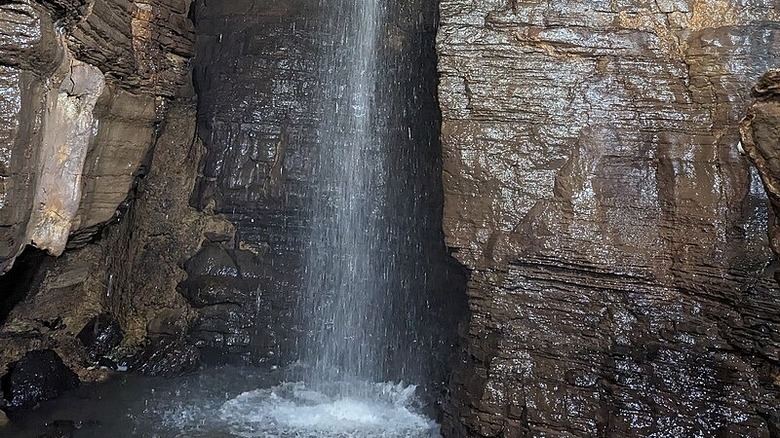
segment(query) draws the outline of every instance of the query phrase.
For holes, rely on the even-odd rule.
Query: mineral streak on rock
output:
[[[43,141],[39,153],[39,169],[36,195],[34,199],[34,209],[29,226],[29,240],[39,248],[46,249],[53,255],[59,255],[64,251],[72,227],[77,226],[73,221],[81,200],[83,169],[92,134],[94,106],[104,87],[104,76],[97,68],[77,61],[68,61],[68,70],[57,87],[52,89],[45,97],[45,117],[43,123]]]
[[[127,196],[135,177],[154,140],[155,127],[163,121],[167,107],[165,101],[178,95],[188,79],[188,63],[193,54],[193,27],[187,16],[190,1],[186,0],[98,0],[86,2],[78,0],[21,0],[0,3],[0,98],[4,103],[0,133],[0,249],[0,272],[8,270],[22,247],[32,241],[58,255],[70,236],[72,248],[82,246],[104,224],[116,216],[117,208]],[[105,84],[91,97],[69,95],[62,74],[82,75],[79,71],[89,71],[104,78]],[[74,143],[75,130],[70,141],[54,138],[54,125],[72,124],[81,140]],[[68,156],[67,164],[55,164],[58,156]],[[55,170],[61,175],[55,184],[50,174]],[[71,193],[52,194],[52,189]]]
[[[777,339],[769,334],[780,327],[775,311],[780,296],[765,268],[771,259],[761,224],[767,214],[762,193],[753,190],[749,168],[737,152],[738,121],[745,109],[751,84],[779,59],[772,46],[779,36],[775,2],[690,1],[558,1],[554,2],[442,0],[438,41],[445,195],[445,239],[459,261],[472,270],[469,292],[471,316],[464,337],[465,352],[453,379],[444,427],[447,436],[743,436],[766,437],[777,430]]]

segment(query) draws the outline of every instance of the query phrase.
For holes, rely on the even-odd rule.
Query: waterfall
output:
[[[317,133],[318,161],[313,178],[318,184],[309,207],[311,234],[307,251],[305,287],[306,293],[304,316],[310,337],[301,356],[313,367],[309,379],[317,381],[348,377],[376,381],[381,379],[386,339],[389,334],[390,288],[397,273],[397,256],[389,243],[393,230],[387,217],[388,147],[384,138],[387,111],[378,97],[378,88],[383,81],[380,39],[386,12],[384,2],[379,0],[336,0],[324,5],[323,49],[320,54],[320,115]]]

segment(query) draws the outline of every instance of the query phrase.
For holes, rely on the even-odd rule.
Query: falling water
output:
[[[326,381],[335,378],[360,378],[377,382],[381,377],[384,340],[388,333],[386,313],[392,308],[385,299],[395,270],[395,256],[388,247],[388,235],[393,232],[386,217],[387,168],[388,153],[383,137],[388,112],[377,98],[383,70],[380,60],[379,40],[386,11],[384,0],[336,0],[323,9],[327,17],[323,34],[327,39],[321,57],[321,93],[322,111],[318,129],[319,164],[315,176],[318,186],[310,207],[311,245],[307,251],[306,304],[304,311],[310,337],[301,356],[312,365],[311,381]]]
[[[298,351],[307,371],[301,376],[296,365],[291,370],[263,370],[226,367],[175,379],[119,382],[102,388],[107,395],[88,405],[82,396],[63,404],[73,410],[65,417],[78,420],[92,408],[106,413],[104,399],[112,398],[114,416],[93,424],[87,414],[77,436],[94,437],[132,435],[168,437],[317,438],[440,438],[438,424],[420,413],[421,404],[413,384],[423,380],[426,371],[419,358],[433,355],[427,336],[418,336],[425,312],[426,280],[440,227],[430,202],[440,202],[429,192],[437,183],[434,149],[436,133],[431,121],[417,120],[422,112],[435,112],[430,84],[415,75],[422,68],[421,43],[414,47],[418,52],[404,56],[396,33],[395,47],[389,48],[386,22],[390,7],[402,8],[385,0],[320,0],[320,9],[325,16],[316,41],[320,45],[317,95],[317,144],[311,155],[316,157],[311,180],[316,183],[307,206],[310,235],[306,242],[305,294],[300,306],[301,321],[308,335]]]
[[[426,371],[408,372],[420,354],[432,354],[418,338],[420,298],[425,298],[427,260],[423,242],[437,222],[427,220],[422,207],[430,183],[421,162],[431,157],[423,153],[435,144],[429,133],[415,138],[412,115],[423,106],[408,76],[400,77],[403,68],[398,46],[390,57],[386,21],[391,6],[384,0],[319,0],[323,23],[316,36],[319,47],[317,92],[312,97],[317,104],[316,144],[313,148],[312,186],[306,210],[309,234],[304,241],[305,262],[304,293],[298,309],[301,324],[306,334],[299,347],[302,367],[293,366],[281,384],[249,389],[220,402],[218,410],[186,406],[178,410],[189,415],[166,417],[166,427],[183,430],[196,419],[213,418],[198,426],[205,430],[228,430],[230,437],[439,438],[439,426],[419,412],[421,407],[415,385]]]

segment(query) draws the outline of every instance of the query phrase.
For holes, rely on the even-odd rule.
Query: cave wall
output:
[[[725,436],[766,437],[778,435],[778,302],[780,294],[772,278],[774,267],[766,236],[768,212],[761,184],[738,151],[740,121],[750,99],[749,90],[760,74],[777,64],[778,13],[775,1],[561,1],[551,2],[442,0],[438,42],[445,198],[444,223],[447,244],[472,274],[468,288],[470,315],[463,333],[464,352],[453,378],[444,429],[447,436],[511,437],[524,436]]]
[[[189,62],[194,53],[194,34],[187,0],[44,0],[40,1],[14,0],[0,2],[0,189],[0,272],[8,270],[27,244],[61,257],[39,271],[33,266],[24,267],[33,287],[13,309],[3,309],[8,318],[0,328],[0,370],[29,350],[53,348],[73,367],[86,374],[85,350],[75,336],[95,315],[113,311],[133,333],[133,312],[112,303],[111,296],[124,285],[118,267],[129,260],[114,237],[101,242],[106,225],[116,222],[126,213],[139,178],[148,172],[150,152],[166,123],[171,102],[183,94],[192,94]],[[4,299],[12,291],[0,290]],[[193,133],[185,142],[189,149]],[[137,342],[141,335],[127,338]]]
[[[773,1],[574,1],[545,2],[441,0],[438,42],[446,243],[472,275],[468,287],[470,317],[461,324],[462,351],[451,380],[444,424],[445,436],[778,436],[779,368],[776,269],[767,243],[767,221],[773,221],[758,177],[738,153],[738,123],[750,100],[749,89],[761,73],[776,65],[777,10]],[[192,89],[184,92],[195,40],[186,1],[131,0],[13,0],[0,3],[0,272],[31,242],[55,254],[70,248],[45,276],[37,293],[16,308],[0,331],[0,366],[34,348],[56,348],[72,363],[83,364],[74,335],[92,316],[108,310],[118,317],[132,345],[147,342],[150,336],[183,341],[165,354],[192,354],[192,345],[267,363],[284,363],[297,335],[292,307],[297,299],[304,200],[309,188],[307,146],[312,140],[316,30],[312,2],[200,1],[195,16],[199,30],[195,83],[202,99],[197,113]],[[397,22],[388,41],[420,47],[420,62],[432,62],[427,48],[437,20],[430,1],[398,6],[419,9],[410,23]],[[87,247],[103,224],[115,219],[129,193],[139,195],[127,219]],[[434,282],[439,291],[456,291],[463,272],[450,265]],[[414,120],[431,108],[425,84],[404,90],[423,110],[403,115]],[[430,141],[438,131],[435,123],[415,125],[411,137]],[[760,142],[773,135],[771,116],[761,120]],[[435,296],[443,308],[458,294]],[[436,325],[452,327],[445,311]],[[398,69],[411,82],[417,73]],[[156,172],[137,182],[150,166]],[[436,168],[438,156],[426,156]]]
[[[188,62],[193,53],[193,28],[187,17],[189,1],[123,0],[115,1],[49,0],[45,1],[11,0],[0,4],[0,66],[2,74],[0,145],[0,273],[8,270],[25,245],[30,243],[55,255],[61,254],[67,245],[76,246],[89,240],[100,226],[115,217],[119,205],[127,196],[134,178],[153,141],[156,125],[164,119],[166,101],[176,96],[188,77]]]
[[[199,209],[221,215],[236,226],[235,241],[220,243],[224,268],[206,272],[193,266],[183,288],[201,314],[192,331],[203,351],[227,352],[254,363],[278,364],[295,360],[310,316],[298,311],[303,292],[305,256],[312,226],[308,213],[317,190],[317,131],[324,105],[320,102],[324,46],[333,40],[324,28],[322,8],[333,4],[324,1],[196,1],[194,16],[198,33],[194,78],[199,97],[198,136],[207,150],[192,204]],[[437,10],[434,2],[410,1],[388,6],[388,18],[382,30],[379,44],[388,77],[377,92],[388,117],[375,123],[389,127],[386,147],[392,149],[386,192],[376,194],[387,199],[387,209],[411,213],[389,219],[397,233],[384,236],[390,253],[398,254],[406,276],[387,291],[404,302],[404,318],[400,318],[384,346],[392,358],[384,365],[389,376],[401,379],[433,372],[440,385],[447,353],[453,341],[449,327],[453,326],[464,282],[462,269],[446,255],[441,228],[441,161],[438,134],[434,40]],[[222,300],[201,300],[205,289],[225,291],[234,298]],[[211,247],[215,261],[219,250]]]
[[[74,335],[97,315],[108,315],[121,327],[123,343],[103,360],[149,374],[174,374],[194,368],[201,361],[280,365],[295,360],[307,316],[296,311],[302,288],[302,258],[310,225],[305,210],[318,182],[312,177],[319,105],[315,100],[321,46],[325,43],[317,7],[307,1],[203,0],[192,3],[131,1],[9,3],[9,12],[21,8],[46,30],[62,29],[58,45],[31,45],[20,59],[36,59],[44,48],[59,47],[50,71],[32,67],[23,72],[37,88],[9,89],[30,105],[7,116],[12,148],[13,169],[36,169],[28,173],[7,172],[14,203],[2,212],[17,218],[7,229],[15,235],[7,243],[6,269],[23,246],[30,242],[60,257],[40,273],[24,272],[33,288],[0,328],[0,368],[34,348],[53,348],[86,379],[100,379],[103,374],[86,371],[88,353]],[[410,215],[391,219],[398,232],[387,236],[388,246],[401,247],[401,264],[411,273],[392,289],[408,304],[387,348],[395,353],[386,366],[389,378],[431,378],[440,392],[454,341],[452,330],[460,312],[465,272],[446,254],[441,227],[442,200],[434,41],[437,10],[433,2],[413,1],[392,6],[381,44],[390,75],[380,91],[386,102],[393,160],[388,172],[388,209],[403,205]],[[25,29],[15,28],[8,35],[21,35]]]

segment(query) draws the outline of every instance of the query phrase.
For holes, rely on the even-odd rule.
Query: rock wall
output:
[[[17,199],[30,198],[3,210],[20,218],[12,228],[18,235],[8,242],[7,266],[22,246],[29,241],[61,257],[35,276],[34,268],[20,276],[32,289],[25,299],[15,306],[0,329],[0,368],[33,349],[54,349],[87,380],[103,377],[83,368],[97,360],[151,374],[170,374],[190,369],[200,361],[280,365],[296,360],[307,316],[297,306],[302,290],[303,256],[310,226],[306,210],[319,182],[313,177],[319,112],[325,106],[316,100],[321,48],[332,36],[323,34],[318,5],[296,0],[273,4],[260,0],[196,1],[192,6],[193,24],[186,20],[188,2],[48,2],[28,7],[63,30],[58,53],[67,67],[31,78],[41,89],[29,107],[44,114],[39,142],[13,141],[28,152],[11,151],[13,159],[28,159],[31,171]],[[463,306],[464,271],[446,253],[441,228],[441,163],[435,83],[435,3],[416,1],[391,6],[381,40],[389,76],[381,88],[381,100],[387,103],[388,145],[392,152],[386,208],[411,212],[388,220],[396,232],[385,235],[388,247],[395,247],[407,275],[389,286],[394,301],[404,302],[386,346],[391,358],[385,365],[388,377],[430,381],[441,392],[455,336],[451,329]],[[111,332],[122,332],[121,345],[101,346],[99,355],[75,338],[90,321],[108,320]],[[36,119],[19,110],[8,116],[9,125],[36,131]],[[194,39],[191,24],[198,30],[191,78],[187,63]],[[33,45],[25,56],[31,58],[42,49]],[[14,163],[9,169],[24,169],[25,165]],[[24,293],[0,303],[16,302]],[[12,182],[21,176],[14,170]]]
[[[123,216],[137,191],[138,178],[149,172],[150,153],[167,121],[170,104],[177,96],[192,94],[189,61],[194,52],[194,28],[188,17],[189,0],[45,0],[39,1],[13,0],[0,2],[0,168],[0,273],[8,270],[28,243],[61,258],[36,273],[39,256],[31,256],[22,276],[0,277],[0,300],[3,316],[0,328],[0,370],[30,350],[53,348],[85,377],[85,346],[79,345],[76,335],[92,318],[110,311],[122,324],[127,345],[138,344],[147,331],[145,326],[157,313],[147,314],[148,308],[129,308],[138,301],[114,302],[119,292],[134,295],[125,287],[127,278],[134,276],[127,253],[132,233],[124,234],[121,228],[105,234],[105,226]],[[173,144],[183,143],[189,151],[194,135],[194,101],[189,101],[190,112],[176,110],[178,135],[190,135],[185,140],[165,140],[161,149],[174,150]],[[160,311],[171,298],[163,292],[147,300]],[[13,279],[22,277],[31,290],[19,290]],[[136,233],[145,237],[143,224],[135,220]],[[174,274],[170,293],[176,296]],[[186,251],[190,248],[182,243],[176,250]],[[190,172],[197,173],[197,156]],[[167,181],[178,182],[174,171]],[[188,169],[182,162],[177,163],[181,171]],[[180,118],[190,116],[189,125]],[[102,238],[99,244],[86,245]],[[183,197],[185,207],[189,191]]]
[[[777,133],[779,122],[780,109],[778,95],[778,89],[780,85],[780,71],[773,69],[762,76],[753,88],[752,93],[756,100],[748,109],[746,116],[739,125],[742,138],[742,150],[756,168],[762,181],[774,213],[769,219],[769,228],[770,246],[775,254],[780,254],[780,227],[778,223],[778,219],[780,212],[780,168],[778,161],[780,139]],[[780,284],[780,277],[776,272],[776,278]]]
[[[219,268],[203,269],[200,260],[188,266],[189,278],[182,288],[201,315],[193,328],[199,344],[206,350],[231,353],[247,361],[275,364],[295,360],[308,315],[298,312],[303,290],[305,255],[312,226],[307,210],[317,192],[317,130],[324,106],[320,101],[324,46],[337,40],[325,30],[321,8],[338,3],[302,1],[270,2],[249,0],[241,1],[198,1],[194,10],[198,35],[194,77],[199,96],[198,135],[207,150],[193,203],[198,208],[222,215],[236,226],[235,241],[221,242],[222,252],[212,246],[203,257]],[[393,358],[385,365],[389,374],[399,378],[433,372],[439,384],[452,337],[438,332],[453,325],[462,291],[463,272],[446,254],[441,231],[441,192],[434,46],[436,9],[434,2],[412,1],[391,5],[381,33],[382,61],[389,74],[379,91],[388,119],[375,122],[389,127],[386,147],[393,151],[386,189],[387,209],[413,212],[387,221],[403,232],[384,236],[388,247],[397,246],[406,277],[389,288],[395,299],[408,304],[385,348]]]
[[[25,245],[30,243],[55,255],[61,254],[67,245],[78,246],[89,240],[100,226],[116,216],[118,206],[126,197],[155,135],[155,127],[164,118],[166,101],[176,96],[188,77],[188,62],[193,53],[193,28],[187,17],[189,1],[127,0],[48,0],[44,1],[12,0],[0,4],[0,97],[2,110],[0,129],[0,273],[8,270]]]
[[[442,0],[438,41],[445,196],[444,226],[447,243],[472,274],[468,289],[470,316],[462,331],[464,350],[452,382],[444,428],[447,436],[491,437],[614,436],[777,436],[779,425],[777,309],[780,293],[771,278],[774,268],[766,237],[767,208],[760,182],[737,151],[739,121],[745,111],[751,86],[761,73],[777,64],[778,12],[774,1],[563,1],[550,2]]]

